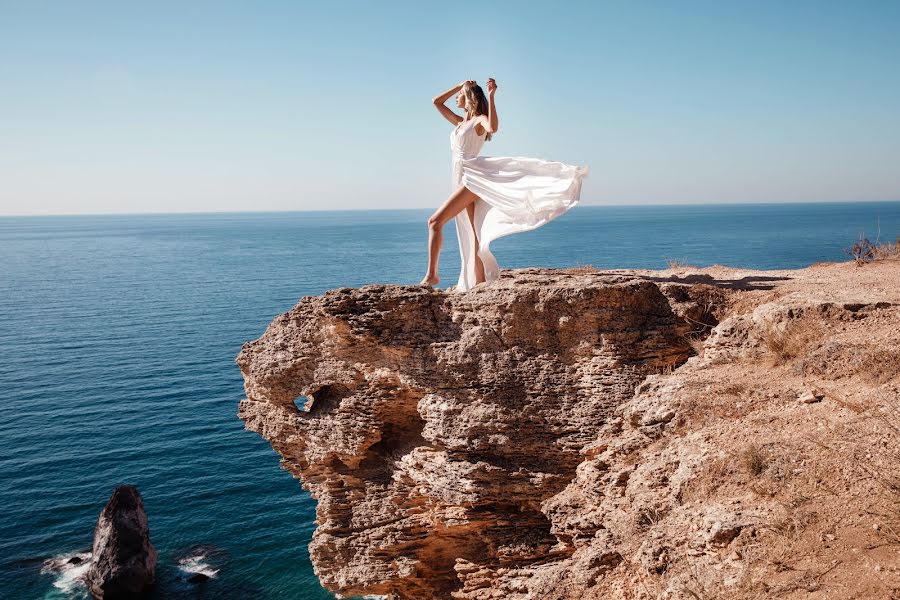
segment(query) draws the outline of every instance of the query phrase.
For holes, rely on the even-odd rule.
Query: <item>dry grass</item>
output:
[[[876,245],[874,249],[874,256],[875,260],[887,259],[900,257],[900,238],[896,244],[892,244],[888,243]]]
[[[690,581],[680,586],[681,593],[694,600],[734,600],[739,598],[743,600],[768,600],[770,596],[764,586],[747,579],[747,583],[729,586],[705,584],[698,580]]]
[[[801,496],[796,498],[788,504],[784,505],[785,513],[779,518],[767,525],[766,528],[784,541],[790,543],[796,542],[800,534],[807,529],[809,525],[816,521],[818,517],[815,512],[800,509],[809,499]]]
[[[827,399],[832,402],[858,415],[866,412],[866,403],[857,400],[853,400],[842,394],[837,392],[833,389],[819,385],[819,388],[824,392]]]
[[[733,383],[728,385],[723,388],[723,393],[728,395],[733,396],[741,397],[749,391],[747,385],[743,383]]]
[[[768,464],[768,456],[757,444],[750,444],[740,452],[739,458],[740,462],[744,469],[754,476],[758,476],[764,472]]]
[[[669,269],[673,269],[688,268],[692,267],[686,259],[674,258],[667,258],[666,263]]]
[[[664,515],[662,511],[655,507],[646,507],[639,510],[636,517],[638,527],[646,528],[656,526],[662,519]]]
[[[802,508],[809,499],[800,495],[789,503],[783,504],[784,512],[781,516],[762,526],[769,538],[765,543],[768,549],[766,559],[777,571],[794,571],[796,563],[803,559],[809,549],[802,538],[811,525],[820,519],[819,515],[814,511]]]
[[[692,390],[689,402],[682,403],[679,409],[679,415],[692,423],[692,427],[701,427],[709,423],[727,420],[741,419],[758,408],[759,402],[764,398],[753,393],[753,389],[746,384],[740,382],[734,383],[722,383],[718,386],[707,389],[698,389]]]
[[[877,349],[859,357],[858,363],[855,369],[855,373],[859,375],[867,382],[880,385],[891,381],[900,376],[900,351],[892,351],[881,349]]]
[[[775,324],[769,324],[764,330],[761,337],[764,344],[770,353],[774,365],[785,363],[804,355],[814,341],[821,339],[823,332],[821,324],[813,317],[804,316],[789,321],[782,326]]]
[[[871,481],[878,487],[870,491],[866,503],[866,512],[872,517],[877,517],[879,537],[882,541],[875,545],[900,545],[900,394],[893,392],[878,392],[873,396],[874,404],[838,431],[842,442],[850,451],[844,451],[844,460],[854,477],[859,481]],[[835,446],[822,443],[823,447],[835,451]],[[878,494],[878,488],[884,491]]]
[[[703,357],[705,349],[704,339],[697,335],[691,335],[687,336],[684,336],[693,351],[698,356]]]
[[[593,266],[589,264],[584,264],[582,265],[577,265],[577,266],[564,269],[566,273],[577,275],[582,274],[596,273],[598,270]]]
[[[719,487],[727,481],[731,472],[732,459],[728,457],[719,457],[707,462],[695,478],[688,482],[682,492],[682,500],[686,502],[697,500],[706,501],[711,498]]]
[[[892,394],[879,394],[878,405],[874,410],[869,428],[864,429],[862,423],[856,426],[855,433],[858,441],[853,459],[858,469],[866,473],[889,492],[894,500],[900,505],[900,431],[900,398]]]
[[[658,365],[651,372],[655,374],[668,376],[672,375],[675,371],[683,362],[676,359]]]
[[[880,244],[876,241],[874,250],[875,252],[875,260],[879,260],[889,258],[896,258],[900,257],[900,235],[897,236],[897,241],[892,244]]]
[[[726,585],[722,579],[722,573],[709,569],[700,570],[693,562],[687,562],[684,579],[676,588],[683,598],[689,598],[693,600],[766,600],[770,598],[766,585],[762,582],[754,581],[746,563],[743,569],[743,576],[736,582]]]

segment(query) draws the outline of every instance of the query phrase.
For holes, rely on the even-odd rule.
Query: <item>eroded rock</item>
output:
[[[238,410],[248,429],[261,433],[282,456],[282,463],[317,500],[317,528],[310,548],[314,569],[325,587],[342,595],[383,594],[402,599],[587,599],[790,598],[814,585],[835,597],[889,597],[900,581],[858,577],[873,549],[883,548],[884,573],[900,572],[900,563],[883,538],[890,528],[873,529],[858,503],[866,502],[873,514],[893,514],[897,501],[878,479],[894,472],[899,451],[893,418],[900,398],[900,285],[892,264],[880,263],[861,269],[828,264],[799,271],[752,271],[714,267],[686,272],[570,272],[533,269],[505,272],[501,280],[460,295],[411,286],[369,286],[308,297],[272,323],[260,339],[246,344],[238,359],[247,393]],[[822,390],[830,401],[800,410],[795,399],[803,389]]]
[[[497,579],[490,573],[570,554],[576,549],[548,518],[543,503],[563,490],[573,479],[583,454],[647,375],[679,365],[693,354],[687,335],[697,326],[679,314],[700,318],[710,311],[691,302],[697,286],[661,285],[640,277],[593,273],[578,276],[529,270],[464,295],[410,286],[370,286],[332,291],[319,298],[308,297],[274,321],[260,339],[245,345],[237,361],[245,378],[247,394],[239,413],[249,428],[262,434],[283,457],[282,463],[317,498],[317,528],[310,549],[317,574],[326,587],[346,595],[392,593],[404,598],[446,597],[454,591],[475,599],[479,581]],[[652,406],[635,419],[648,429],[664,426],[675,412]],[[608,569],[620,562],[615,549],[600,553],[591,564]],[[297,408],[296,398],[306,396],[306,412]]]
[[[157,554],[150,540],[148,523],[141,495],[135,486],[121,485],[115,489],[99,517],[95,530],[91,562],[86,578],[90,590],[95,598],[105,600],[127,599],[137,597],[154,583]]]

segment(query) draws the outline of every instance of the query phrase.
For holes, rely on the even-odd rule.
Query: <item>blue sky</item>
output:
[[[466,78],[498,80],[497,104],[501,130],[481,153],[496,156],[532,156],[591,166],[581,197],[584,204],[900,200],[900,2],[846,1],[477,3],[361,2],[72,2],[0,1],[0,214],[41,214],[437,207],[450,192],[449,126],[431,106],[431,97]]]

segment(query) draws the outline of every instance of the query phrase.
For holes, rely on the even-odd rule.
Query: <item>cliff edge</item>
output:
[[[859,267],[849,263],[816,265],[797,271],[748,271],[721,267],[615,271],[524,269],[504,272],[502,279],[460,295],[416,286],[372,285],[307,297],[272,322],[260,339],[246,344],[237,358],[247,390],[238,415],[282,456],[282,464],[317,500],[317,527],[309,551],[322,585],[342,596],[378,594],[404,598],[807,598],[812,591],[827,597],[890,597],[900,589],[900,452],[900,345],[900,262],[881,260]]]

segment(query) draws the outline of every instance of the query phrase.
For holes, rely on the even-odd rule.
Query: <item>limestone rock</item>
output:
[[[455,589],[464,597],[492,597],[473,591],[505,568],[572,554],[575,549],[562,529],[551,523],[542,504],[563,490],[575,476],[584,448],[593,443],[646,376],[685,362],[693,354],[687,336],[695,325],[678,314],[703,315],[705,311],[690,300],[696,286],[660,285],[649,278],[597,273],[578,275],[528,269],[463,295],[418,287],[373,285],[327,292],[323,297],[308,297],[272,323],[260,339],[245,345],[238,358],[247,394],[239,409],[247,427],[262,434],[283,457],[282,463],[317,498],[317,527],[310,549],[315,569],[325,587],[345,595],[393,593],[403,598],[445,597]],[[667,426],[675,412],[650,406],[632,419],[651,430]],[[594,559],[597,568],[619,564],[618,551],[611,547]]]
[[[712,267],[686,272],[522,269],[504,272],[501,279],[461,295],[415,286],[373,285],[306,298],[272,322],[260,339],[246,344],[237,359],[247,391],[238,411],[247,428],[265,437],[317,502],[317,525],[309,551],[321,584],[342,597],[370,594],[399,599],[585,599],[792,598],[813,584],[828,597],[890,597],[900,581],[858,577],[877,548],[886,573],[900,572],[900,557],[883,542],[887,525],[876,531],[861,514],[893,515],[897,501],[879,481],[896,481],[900,443],[895,433],[900,391],[900,278],[894,264],[876,261],[864,268],[830,264],[797,271],[757,271]],[[821,386],[834,401],[815,405],[815,411],[784,405],[801,390]],[[790,353],[775,354],[772,333],[793,346]],[[814,321],[815,336],[794,326],[802,318]],[[862,497],[871,505],[871,514],[860,509]]]
[[[799,403],[808,404],[819,402],[823,400],[826,394],[817,389],[813,388],[804,390],[799,394],[798,399]]]

